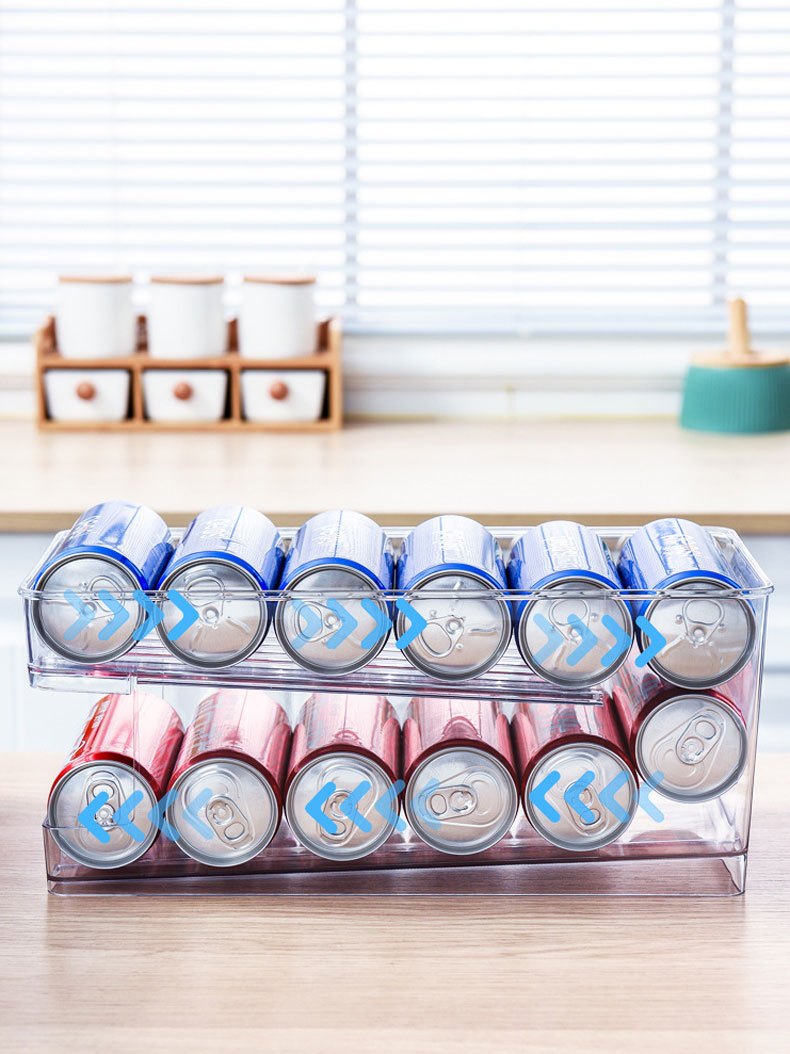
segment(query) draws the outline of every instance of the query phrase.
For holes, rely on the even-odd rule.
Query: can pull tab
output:
[[[101,794],[107,794],[107,801],[98,808],[95,815],[95,821],[101,828],[110,829],[117,826],[112,819],[113,815],[122,804],[123,798],[121,786],[115,775],[109,772],[96,772],[87,780],[85,788],[85,802],[87,807]],[[129,821],[133,822],[134,816],[134,810],[129,815]]]
[[[568,807],[568,814],[573,825],[582,831],[588,831],[600,822],[605,815],[597,796],[589,785],[575,791],[572,796],[573,805],[568,799],[568,795],[572,791],[574,783],[567,788],[564,798]]]
[[[713,635],[722,625],[724,621],[724,606],[712,597],[687,599],[682,605],[682,620],[686,637],[693,647],[700,647],[709,643]]]
[[[474,788],[466,784],[450,784],[437,787],[430,788],[425,791],[421,803],[424,811],[441,823],[450,823],[464,818],[477,810],[478,806],[478,795]]]
[[[202,626],[212,627],[222,621],[226,599],[226,593],[224,585],[220,579],[213,575],[204,574],[190,581],[185,592],[188,600],[199,612]]]
[[[251,833],[251,823],[235,802],[228,795],[218,794],[209,799],[205,807],[206,820],[214,833],[221,842],[233,848],[238,846],[248,839]]]
[[[431,610],[425,626],[420,635],[424,647],[434,658],[445,658],[455,649],[464,647],[461,642],[465,629],[465,621],[463,617],[454,613],[443,616],[439,616],[436,610]]]
[[[341,614],[324,604],[317,601],[302,601],[298,603],[296,618],[297,640],[302,643],[323,643],[333,636],[341,627],[343,620]]]
[[[580,635],[575,623],[580,622],[587,626],[592,619],[590,605],[582,598],[570,598],[566,597],[557,599],[551,604],[549,612],[549,619],[553,626],[560,631],[567,640],[576,643],[580,640]]]
[[[685,765],[699,765],[715,750],[725,734],[725,725],[723,719],[713,710],[703,710],[692,718],[680,732],[676,740],[675,751],[679,760]]]
[[[330,831],[323,827],[319,827],[320,836],[333,844],[343,844],[353,832],[353,827],[345,813],[340,808],[349,796],[347,789],[338,788],[327,800],[324,810],[325,814],[330,818],[334,826],[334,831]]]

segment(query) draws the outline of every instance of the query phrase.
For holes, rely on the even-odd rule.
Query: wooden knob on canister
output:
[[[183,381],[176,384],[173,389],[173,394],[176,399],[183,401],[188,401],[193,396],[194,392],[193,387],[188,383]]]
[[[80,400],[87,401],[93,400],[97,394],[95,386],[91,383],[86,381],[82,381],[76,386],[75,393]]]
[[[289,393],[289,387],[282,381],[274,381],[269,389],[269,393],[272,399],[279,401],[285,400]]]
[[[738,298],[730,300],[729,307],[728,355],[735,359],[749,359],[753,354],[751,346],[746,302],[742,299]]]

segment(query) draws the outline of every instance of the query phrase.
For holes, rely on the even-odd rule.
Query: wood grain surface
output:
[[[386,1051],[478,1052],[537,1051],[548,1054],[637,1051],[641,1054],[790,1051],[790,857],[786,827],[788,757],[760,757],[748,894],[720,900],[663,898],[212,898],[56,897],[46,894],[39,824],[58,757],[31,755],[0,755],[3,851],[0,855],[0,969],[0,1047],[7,1051],[147,1052]]]
[[[661,515],[681,515],[754,533],[790,533],[790,488],[775,484],[786,477],[790,453],[790,433],[758,436],[718,436],[684,433],[672,421],[531,421],[496,422],[351,424],[341,432],[323,435],[157,434],[119,434],[39,433],[30,422],[0,422],[0,531],[50,531],[71,525],[79,514],[96,502],[120,496],[150,504],[176,526],[182,526],[197,512],[219,503],[240,501],[262,509],[280,525],[296,524],[323,508],[356,507],[387,525],[409,524],[441,512],[466,513],[493,525],[531,524],[554,518],[579,519],[592,525],[640,523]]]

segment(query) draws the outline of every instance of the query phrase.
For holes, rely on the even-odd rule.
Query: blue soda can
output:
[[[622,583],[631,590],[660,591],[661,595],[635,601],[636,614],[645,618],[666,638],[666,643],[649,664],[660,677],[680,687],[707,688],[722,684],[734,676],[749,660],[756,640],[756,621],[753,608],[745,599],[731,593],[755,584],[747,565],[740,566],[728,557],[706,529],[690,521],[676,518],[655,520],[634,532],[621,551],[618,567]],[[639,645],[644,651],[645,643],[641,630],[637,628]]]
[[[99,503],[86,511],[49,551],[33,585],[42,595],[33,602],[32,614],[35,627],[41,638],[59,654],[75,662],[90,663],[107,661],[122,655],[134,645],[133,633],[146,619],[146,613],[131,596],[134,590],[154,589],[173,550],[168,527],[157,513],[143,505],[121,501]],[[118,605],[127,612],[126,620],[109,634],[105,632],[111,622],[120,616]],[[79,605],[94,616],[80,627]],[[113,605],[107,605],[107,593],[114,600]]]
[[[283,594],[277,605],[275,630],[281,645],[294,661],[307,670],[329,676],[348,674],[366,665],[382,650],[389,635],[385,624],[389,619],[386,591],[392,588],[393,570],[392,545],[381,527],[368,517],[350,510],[332,510],[313,517],[300,527],[287,554],[281,586]]]
[[[513,600],[516,643],[525,662],[540,677],[563,686],[589,687],[606,679],[626,660],[633,637],[633,626],[629,606],[616,594],[622,587],[608,547],[592,529],[571,521],[552,521],[528,529],[513,545],[507,571],[510,588],[529,595]],[[587,648],[592,642],[585,629],[595,637],[594,646]]]
[[[507,588],[501,548],[493,535],[477,521],[458,515],[444,515],[422,522],[404,539],[397,567],[397,589],[405,591],[405,599],[427,622],[418,636],[402,652],[418,670],[441,680],[458,681],[478,676],[496,664],[508,647],[512,630],[508,604],[501,592]],[[401,638],[408,630],[411,620],[406,612],[398,610],[396,621],[397,638]]]
[[[284,550],[278,530],[265,515],[252,508],[238,505],[222,505],[204,511],[191,521],[176,549],[159,586],[162,591],[176,590],[198,613],[199,619],[172,640],[169,635],[184,617],[184,611],[168,599],[162,603],[164,618],[157,628],[167,649],[191,666],[213,669],[224,668],[240,662],[258,648],[269,628],[271,606],[261,592],[277,589],[284,560]]]

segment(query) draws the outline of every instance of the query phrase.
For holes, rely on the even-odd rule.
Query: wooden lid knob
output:
[[[289,387],[282,381],[275,381],[271,386],[269,390],[270,396],[275,400],[280,401],[285,399],[289,393]]]
[[[748,358],[752,353],[748,323],[747,306],[743,299],[738,298],[729,301],[729,320],[728,353],[731,358]]]
[[[94,399],[97,393],[95,387],[91,382],[83,381],[78,384],[75,390],[76,395],[80,400],[87,401]]]
[[[193,387],[188,383],[183,381],[176,384],[173,389],[173,394],[176,399],[183,401],[187,401],[193,396],[194,392]]]

